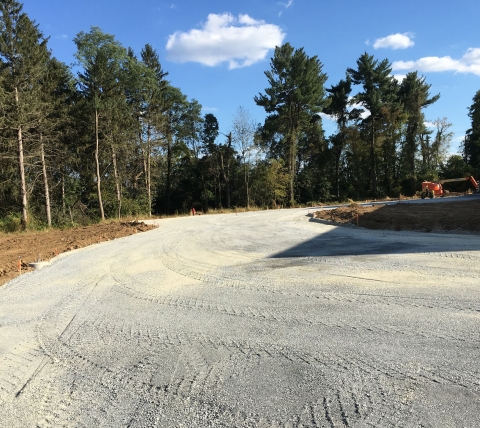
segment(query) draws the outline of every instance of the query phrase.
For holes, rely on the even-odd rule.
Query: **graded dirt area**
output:
[[[358,215],[358,226],[369,229],[381,229],[401,231],[409,231],[432,232],[439,231],[462,232],[480,232],[480,197],[470,196],[475,200],[464,200],[457,202],[456,199],[438,201],[427,201],[423,203],[402,202],[391,205],[384,205],[364,206],[356,204],[335,209],[323,210],[315,212],[315,218],[331,221],[341,224],[350,224],[357,225],[357,213]]]
[[[153,427],[237,428],[404,427],[480,427],[480,346],[480,242],[479,235],[376,230],[323,224],[309,216],[306,208],[160,220],[160,228],[63,254],[41,269],[16,278],[0,288],[0,425],[11,428],[38,427]]]
[[[76,249],[149,230],[156,226],[139,222],[113,222],[61,230],[54,230],[39,232],[29,232],[10,234],[0,234],[0,286],[20,274],[33,270],[28,264],[40,260],[47,261],[59,254]],[[21,269],[19,269],[19,260],[21,264]]]

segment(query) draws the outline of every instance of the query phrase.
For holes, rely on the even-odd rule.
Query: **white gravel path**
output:
[[[0,427],[242,427],[480,427],[480,236],[384,232],[326,225],[308,220],[307,210],[272,211],[161,220],[159,229],[68,253],[41,270],[23,275],[0,288]]]

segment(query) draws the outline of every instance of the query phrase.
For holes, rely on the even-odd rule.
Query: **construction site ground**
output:
[[[241,428],[264,427],[292,428],[349,427],[480,427],[480,286],[480,241],[478,233],[447,233],[364,229],[360,226],[340,227],[312,217],[312,207],[152,220],[159,228],[137,234],[129,224],[132,235],[61,254],[44,267],[21,275],[0,287],[0,425],[11,428],[38,427],[150,427]],[[469,214],[478,219],[478,198],[473,196],[459,206],[451,200],[411,201],[410,210],[428,209],[427,218],[449,210],[453,216]],[[72,235],[68,247],[77,246]],[[403,201],[395,206],[405,210]]]
[[[34,269],[28,265],[39,260],[47,261],[60,254],[87,246],[149,230],[157,226],[149,225],[139,222],[111,222],[81,227],[77,227],[63,230],[55,229],[49,231],[0,234],[0,286],[21,274]]]
[[[315,218],[341,224],[357,225],[357,213],[358,215],[358,226],[369,229],[408,230],[424,232],[473,232],[480,233],[480,197],[470,196],[470,200],[463,198],[459,201],[456,197],[441,199],[444,203],[438,204],[439,200],[426,201],[412,200],[390,205],[363,206],[356,203],[335,209],[327,209],[315,212]],[[0,286],[22,273],[34,270],[29,264],[39,259],[47,261],[59,254],[76,249],[149,230],[157,226],[134,222],[113,222],[61,230],[7,234],[0,234]],[[17,263],[21,260],[21,270]],[[416,204],[411,202],[426,202]],[[156,220],[158,226],[161,221]]]
[[[389,205],[362,205],[354,203],[348,206],[331,209],[325,209],[315,212],[315,218],[341,224],[349,224],[369,229],[382,230],[433,232],[451,232],[458,233],[471,232],[480,233],[480,197],[471,195],[460,199],[453,197],[440,200],[433,200],[421,201],[417,200],[403,201]]]

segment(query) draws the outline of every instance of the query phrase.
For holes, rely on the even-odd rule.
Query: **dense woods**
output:
[[[54,58],[48,48],[48,41],[16,0],[1,0],[0,7],[0,214],[2,229],[75,224],[131,215],[173,214],[224,208],[289,206],[321,201],[390,197],[416,194],[421,181],[480,173],[480,90],[476,93],[468,113],[472,123],[462,146],[463,156],[447,156],[452,135],[447,117],[434,121],[435,128],[425,126],[425,109],[440,98],[440,94],[431,94],[428,82],[416,72],[411,72],[400,82],[392,77],[390,61],[363,53],[339,82],[327,85],[327,75],[319,58],[287,43],[276,48],[265,76],[265,89],[252,97],[255,103],[265,109],[265,123],[255,123],[246,108],[239,106],[231,123],[220,124],[213,114],[202,115],[201,104],[170,84],[156,51],[148,43],[138,55],[96,26],[75,36],[77,68],[75,72]],[[336,120],[337,132],[327,137],[322,127],[324,114]]]

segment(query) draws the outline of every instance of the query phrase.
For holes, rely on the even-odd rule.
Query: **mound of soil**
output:
[[[41,232],[27,232],[12,234],[0,234],[0,286],[22,273],[33,270],[28,264],[40,260],[47,261],[61,253],[84,247],[93,244],[118,238],[153,229],[156,226],[148,225],[142,222],[126,222],[122,223],[107,223],[61,230],[52,230]],[[21,266],[19,271],[19,261]]]
[[[370,229],[380,229],[417,231],[428,232],[442,231],[471,232],[480,233],[480,198],[468,201],[447,201],[436,203],[400,203],[393,205],[362,206],[354,204],[336,209],[319,211],[315,212],[315,218],[332,221],[336,223],[357,225],[357,213],[358,215],[358,226]]]

